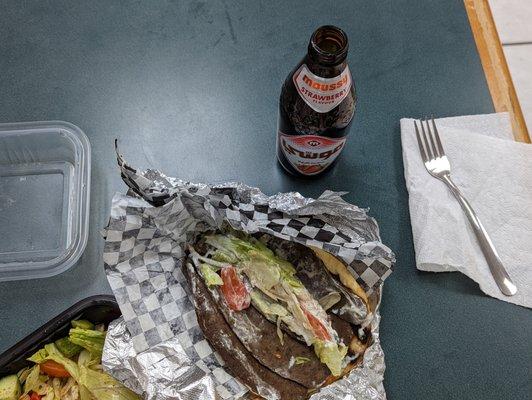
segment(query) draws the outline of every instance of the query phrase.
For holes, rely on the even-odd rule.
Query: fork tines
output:
[[[433,159],[441,157],[445,155],[435,123],[434,118],[431,117],[432,129],[427,118],[419,121],[421,128],[421,134],[416,120],[414,120],[416,134],[421,156],[424,162],[427,162]]]

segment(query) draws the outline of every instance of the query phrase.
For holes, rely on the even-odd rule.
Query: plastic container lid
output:
[[[86,246],[88,234],[89,200],[90,190],[90,145],[88,139],[81,129],[70,123],[58,121],[0,124],[0,281],[48,277],[66,271],[78,260]]]

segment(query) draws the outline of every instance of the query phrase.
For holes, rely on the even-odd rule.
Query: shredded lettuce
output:
[[[284,282],[288,283],[291,287],[296,288],[301,288],[304,286],[298,278],[294,276],[294,274],[289,271],[285,269],[281,269],[281,278]]]
[[[301,365],[311,361],[310,358],[301,356],[297,356],[296,358],[295,356],[295,365]]]
[[[89,366],[96,365],[101,363],[101,360],[99,356],[90,353],[88,350],[84,349],[80,353],[78,357],[78,366]]]
[[[17,376],[20,382],[23,383],[26,379],[30,372],[30,367],[25,367],[17,372]]]
[[[44,361],[46,358],[48,354],[46,350],[43,348],[39,350],[30,357],[27,360],[31,361],[37,364],[38,364]]]
[[[77,328],[72,328],[69,332],[69,340],[73,343],[78,345],[89,351],[90,353],[101,357],[103,350],[104,343],[105,339],[105,332],[102,332],[93,330]]]
[[[281,278],[280,271],[278,267],[259,258],[244,261],[239,265],[243,267],[243,270],[253,286],[262,289],[270,289],[279,283]]]
[[[30,392],[31,391],[35,391],[40,390],[41,381],[39,379],[40,368],[39,365],[35,365],[30,371],[24,383],[23,393],[25,394]]]
[[[93,400],[94,398],[91,394],[91,393],[85,386],[81,385],[79,385],[79,394],[80,400]]]
[[[64,337],[59,339],[54,342],[56,346],[62,354],[69,358],[71,358],[75,356],[81,352],[82,348],[82,347],[72,343],[68,337]]]
[[[276,257],[274,253],[261,242],[253,238],[241,239],[231,235],[210,235],[206,237],[206,243],[214,247],[216,250],[215,254],[222,254],[234,264],[238,267],[242,268],[253,286],[260,288],[262,290],[268,290],[280,282],[281,279],[291,283],[296,286],[303,286],[295,276],[295,267],[286,261]]]
[[[73,328],[78,328],[91,330],[94,329],[94,324],[91,322],[87,320],[82,320],[84,319],[80,320],[73,320],[72,319],[71,324]]]
[[[283,306],[279,303],[271,300],[266,297],[260,290],[254,289],[251,293],[251,300],[253,305],[263,314],[267,316],[277,317],[278,316],[283,317],[288,315],[288,310]]]
[[[61,379],[57,378],[53,378],[52,381],[52,385],[53,399],[57,399],[57,400],[61,399],[61,389],[62,385],[61,384]]]
[[[238,251],[232,242],[230,236],[222,235],[209,235],[205,237],[206,243],[210,245],[215,248],[218,252],[218,254],[224,254],[224,257],[228,257],[232,259],[236,262],[240,259]]]
[[[228,263],[229,264],[233,264],[237,262],[239,260],[232,253],[225,251],[222,249],[218,249],[213,253],[212,257],[215,261]]]
[[[314,350],[316,354],[322,363],[326,364],[329,369],[334,376],[340,376],[343,368],[343,362],[348,350],[346,346],[342,344],[338,344],[331,342],[326,342],[317,340],[314,344]]]
[[[78,383],[87,389],[93,397],[99,400],[140,400],[139,396],[106,373],[93,370],[84,366],[80,366],[79,369],[80,373]]]
[[[85,365],[83,366],[87,366],[91,363],[92,359],[91,353],[87,350],[85,349],[81,351],[78,357],[78,362],[77,360],[78,366]]]
[[[223,285],[223,281],[221,277],[214,270],[210,265],[204,263],[200,265],[201,276],[202,275],[205,281],[205,282],[209,287],[214,286],[218,286]]]

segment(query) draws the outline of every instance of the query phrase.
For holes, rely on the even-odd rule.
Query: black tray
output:
[[[6,375],[17,373],[21,369],[31,364],[26,359],[46,344],[68,335],[71,320],[79,318],[86,319],[96,324],[103,323],[107,324],[121,315],[119,308],[114,296],[108,295],[92,296],[80,301],[57,316],[17,343],[0,355],[0,377]]]

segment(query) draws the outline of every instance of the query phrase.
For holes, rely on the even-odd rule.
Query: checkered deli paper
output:
[[[391,272],[395,258],[391,250],[381,243],[377,224],[366,211],[344,201],[341,193],[326,191],[317,199],[306,198],[295,192],[267,196],[258,189],[239,183],[218,185],[196,184],[168,177],[156,170],[138,171],[125,163],[119,154],[118,162],[123,180],[130,188],[128,195],[116,194],[113,199],[109,222],[105,231],[104,261],[107,277],[122,312],[122,317],[110,326],[103,357],[103,367],[128,386],[148,399],[160,400],[175,399],[239,399],[248,397],[247,390],[224,366],[224,362],[205,339],[197,321],[191,291],[182,271],[185,261],[185,246],[203,232],[221,227],[224,223],[247,233],[266,233],[282,239],[321,248],[341,258],[348,266],[351,273],[365,290],[379,300],[383,281]],[[379,316],[378,310],[371,322],[373,342],[366,351],[361,365],[345,377],[314,394],[311,399],[386,399],[383,386],[384,358],[378,336]]]

